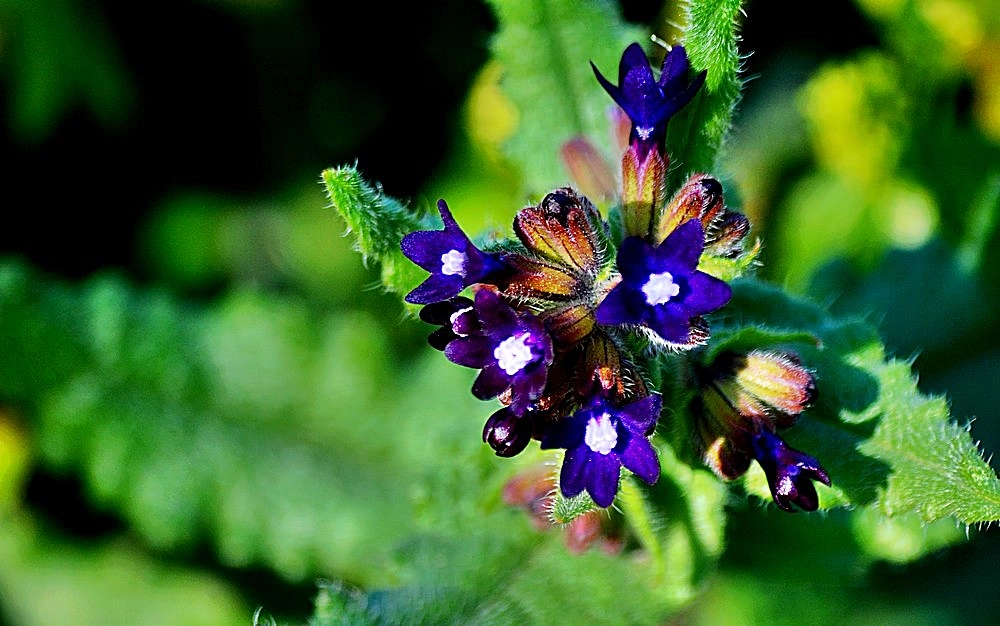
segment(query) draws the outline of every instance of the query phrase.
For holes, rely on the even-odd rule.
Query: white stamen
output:
[[[606,456],[617,444],[617,430],[612,422],[610,414],[606,412],[595,418],[591,418],[587,423],[584,440],[585,444],[593,451]]]
[[[530,333],[522,333],[521,335],[511,336],[499,344],[494,351],[494,355],[500,367],[509,375],[513,375],[520,371],[533,360],[533,356],[530,347],[526,345],[526,341],[530,338]]]
[[[454,249],[442,255],[441,258],[442,267],[441,272],[445,275],[459,275],[463,277],[467,274],[465,268],[467,258],[465,254]]]
[[[647,303],[651,305],[657,305],[667,303],[672,298],[679,294],[680,288],[673,280],[672,275],[668,272],[661,272],[663,273],[650,274],[648,282],[642,288],[643,293],[646,295]]]
[[[654,43],[663,47],[668,53],[672,50],[672,46],[668,42],[654,34],[649,37]]]
[[[450,323],[452,327],[452,331],[459,337],[464,337],[468,335],[454,330],[454,326],[458,318],[465,313],[473,310],[473,307],[469,306],[471,307],[466,307],[457,311],[450,316]]]

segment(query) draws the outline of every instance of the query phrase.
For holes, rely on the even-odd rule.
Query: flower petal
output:
[[[617,410],[619,418],[629,431],[636,435],[643,436],[653,427],[658,420],[662,405],[662,397],[657,394],[651,394]]]
[[[621,462],[616,453],[612,452],[605,454],[596,453],[591,451],[589,455],[589,462],[586,468],[585,482],[587,491],[598,506],[605,508],[611,505],[617,493],[620,479]]]
[[[655,255],[657,267],[664,266],[684,267],[688,272],[696,268],[704,248],[704,232],[700,221],[692,219],[680,225],[670,233],[667,237],[655,250]]]
[[[648,308],[649,313],[645,317],[645,321],[652,330],[664,340],[672,344],[687,345],[691,329],[690,316],[681,304],[666,303],[668,304]]]
[[[429,304],[453,297],[462,291],[464,284],[463,278],[458,275],[445,275],[433,272],[429,277],[405,296],[404,300],[412,304]]]
[[[566,449],[560,473],[560,490],[565,497],[574,497],[583,491],[586,485],[587,470],[589,466],[590,450],[582,446]]]
[[[480,335],[461,337],[450,342],[445,349],[445,355],[448,360],[459,365],[476,369],[481,368],[494,361],[493,352],[494,347],[487,337]]]
[[[623,281],[608,293],[595,311],[595,319],[599,324],[612,325],[618,325],[637,324],[641,322],[644,312],[643,302],[636,297],[636,292],[630,289],[628,285]]]
[[[472,392],[475,397],[481,400],[487,400],[497,396],[511,386],[511,380],[495,362],[483,367],[473,384],[472,388]]]
[[[509,336],[517,327],[517,316],[515,311],[496,293],[488,289],[480,289],[475,295],[475,311],[484,330],[491,336]]]
[[[690,316],[701,315],[715,311],[729,302],[732,294],[731,287],[725,282],[703,272],[697,271],[688,277],[688,284],[690,288],[690,294],[684,299],[683,303]]]
[[[644,436],[629,433],[626,444],[620,455],[622,465],[643,480],[648,484],[654,484],[660,476],[660,465],[654,448]]]

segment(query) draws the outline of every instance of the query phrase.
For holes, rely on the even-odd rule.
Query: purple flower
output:
[[[675,46],[665,55],[658,82],[654,77],[652,69],[646,54],[638,43],[633,43],[626,48],[620,61],[618,85],[612,85],[591,62],[592,68],[600,84],[631,119],[630,143],[639,143],[641,160],[653,147],[662,152],[668,120],[689,102],[704,82],[706,74],[703,70],[692,81],[688,81],[689,64],[684,46]]]
[[[458,295],[464,288],[477,283],[496,284],[507,272],[507,266],[500,261],[498,256],[479,250],[462,230],[452,216],[445,201],[439,199],[438,207],[444,227],[442,231],[419,231],[408,234],[400,241],[403,254],[417,265],[429,272],[431,276],[405,296],[405,301],[416,304],[428,304],[445,300]]]
[[[831,484],[828,474],[814,457],[791,448],[779,437],[764,428],[752,438],[755,458],[766,474],[773,500],[782,509],[789,512],[794,512],[793,503],[805,511],[815,511],[818,507],[818,495],[812,481],[818,481],[828,486]]]
[[[655,248],[640,237],[628,237],[618,251],[617,264],[623,279],[607,295],[595,311],[598,323],[613,325],[645,325],[668,344],[680,347],[691,346],[701,337],[703,325],[700,316],[716,310],[728,302],[731,296],[731,289],[725,282],[696,269],[704,246],[704,238],[701,222],[691,219],[673,231],[659,246]]]
[[[571,416],[558,420],[542,438],[541,449],[565,448],[566,452],[560,474],[560,487],[564,496],[572,497],[586,490],[597,505],[603,507],[609,507],[617,494],[621,467],[625,467],[649,484],[655,483],[660,473],[659,458],[646,436],[652,432],[661,409],[661,396],[652,394],[621,408],[612,407],[602,396],[596,395],[590,403]]]
[[[473,301],[464,297],[456,297],[446,300],[429,304],[421,308],[419,315],[422,321],[442,327],[429,334],[428,341],[433,348],[443,351],[450,342],[459,337],[463,337],[479,330],[480,326],[473,307]]]
[[[475,296],[474,310],[482,329],[476,332],[453,340],[445,347],[445,357],[457,364],[482,370],[473,384],[472,393],[481,400],[493,398],[511,388],[510,410],[521,416],[534,401],[540,397],[545,387],[548,368],[554,357],[552,342],[541,321],[531,313],[514,311],[499,295],[488,289],[480,289]]]

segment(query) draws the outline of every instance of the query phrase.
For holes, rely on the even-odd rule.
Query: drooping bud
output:
[[[776,429],[791,426],[815,398],[815,383],[812,373],[791,353],[757,349],[744,354],[728,351],[717,356],[709,366],[698,370],[698,381],[701,392],[692,406],[704,461],[721,479],[735,479],[747,471],[752,460],[756,460],[767,474],[774,502],[785,511],[792,511],[791,502],[806,510],[815,510],[819,504],[811,479],[830,485],[827,474],[813,457],[787,447],[775,433]]]
[[[532,438],[533,422],[530,414],[518,416],[506,406],[492,415],[486,422],[483,432],[483,440],[493,448],[497,456],[504,457],[513,457],[523,451]]]
[[[802,364],[800,359],[794,354],[756,350],[752,350],[743,357],[741,365],[737,359],[736,381],[743,392],[772,408],[776,424],[780,426],[789,426],[815,399],[816,390],[813,376]]]
[[[765,473],[774,502],[785,511],[794,512],[793,503],[805,511],[814,511],[818,508],[819,500],[813,481],[820,482],[830,487],[831,482],[827,473],[814,457],[789,447],[779,436],[765,430],[754,436],[753,443],[755,457]]]

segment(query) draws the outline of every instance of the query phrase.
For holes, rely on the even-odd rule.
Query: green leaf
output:
[[[590,66],[591,60],[605,75],[615,76],[622,51],[633,41],[649,42],[649,34],[625,23],[620,17],[616,3],[604,0],[582,3],[569,0],[490,0],[499,21],[499,29],[493,41],[493,56],[503,67],[502,88],[518,110],[520,121],[517,132],[504,148],[523,173],[527,196],[539,197],[550,189],[570,183],[567,171],[559,159],[559,148],[569,139],[581,135],[589,137],[595,146],[602,147],[610,163],[617,164],[621,157],[611,149],[613,133],[606,113],[613,103],[597,82]]]
[[[39,464],[78,476],[95,507],[117,513],[144,543],[181,554],[203,546],[213,548],[221,562],[232,567],[266,566],[291,581],[336,574],[367,584],[387,583],[389,549],[412,528],[411,493],[423,489],[428,473],[452,470],[422,449],[429,425],[453,418],[469,427],[456,430],[471,447],[480,448],[478,420],[467,420],[480,404],[470,395],[456,394],[450,408],[437,415],[441,405],[385,393],[380,384],[404,365],[374,318],[357,313],[315,314],[301,304],[249,292],[234,292],[209,308],[184,305],[163,293],[134,290],[120,279],[104,276],[74,287],[49,280],[19,264],[0,264],[0,397],[29,423]],[[469,384],[462,369],[436,357],[433,371],[422,376],[451,391]],[[461,505],[454,503],[439,513],[446,517]],[[437,438],[437,452],[449,449]],[[45,367],[34,365],[43,354]]]
[[[742,85],[739,75],[741,59],[737,44],[739,40],[738,28],[741,15],[741,0],[706,0],[697,2],[689,1],[684,3],[688,24],[684,32],[684,44],[693,71],[707,70],[705,84],[693,100],[669,121],[666,145],[672,163],[667,184],[668,193],[679,188],[692,172],[712,172],[723,143],[730,130],[734,111],[740,100]]]
[[[128,538],[90,539],[85,542],[71,541],[54,533],[39,521],[23,514],[0,516],[0,558],[4,564],[0,574],[0,585],[4,590],[4,617],[14,624],[88,624],[139,623],[151,626],[176,624],[205,625],[244,623],[251,610],[231,583],[210,574],[145,552]],[[53,597],[63,597],[66,601],[53,601]]]
[[[790,296],[773,287],[750,281],[734,282],[734,294],[716,338],[719,347],[741,336],[745,328],[767,328],[775,338],[791,339],[796,331],[808,332],[819,341],[779,342],[799,354],[808,368],[814,368],[818,392],[816,404],[802,415],[797,425],[783,433],[789,444],[818,458],[832,478],[833,489],[822,488],[821,503],[826,508],[839,505],[868,506],[889,517],[916,515],[926,524],[951,517],[966,525],[1000,520],[1000,481],[970,436],[968,427],[952,421],[945,398],[920,393],[909,363],[889,358],[873,330],[861,321],[837,321],[818,306]],[[747,489],[769,498],[760,471],[748,473]]]
[[[380,263],[382,283],[387,290],[402,295],[414,288],[427,274],[403,255],[399,245],[403,237],[413,231],[431,228],[429,221],[424,221],[408,210],[397,200],[384,194],[380,186],[371,186],[353,166],[325,169],[322,174],[322,181],[332,207],[337,210],[348,225],[348,233],[353,233],[356,241],[356,248],[366,261],[373,260]]]

